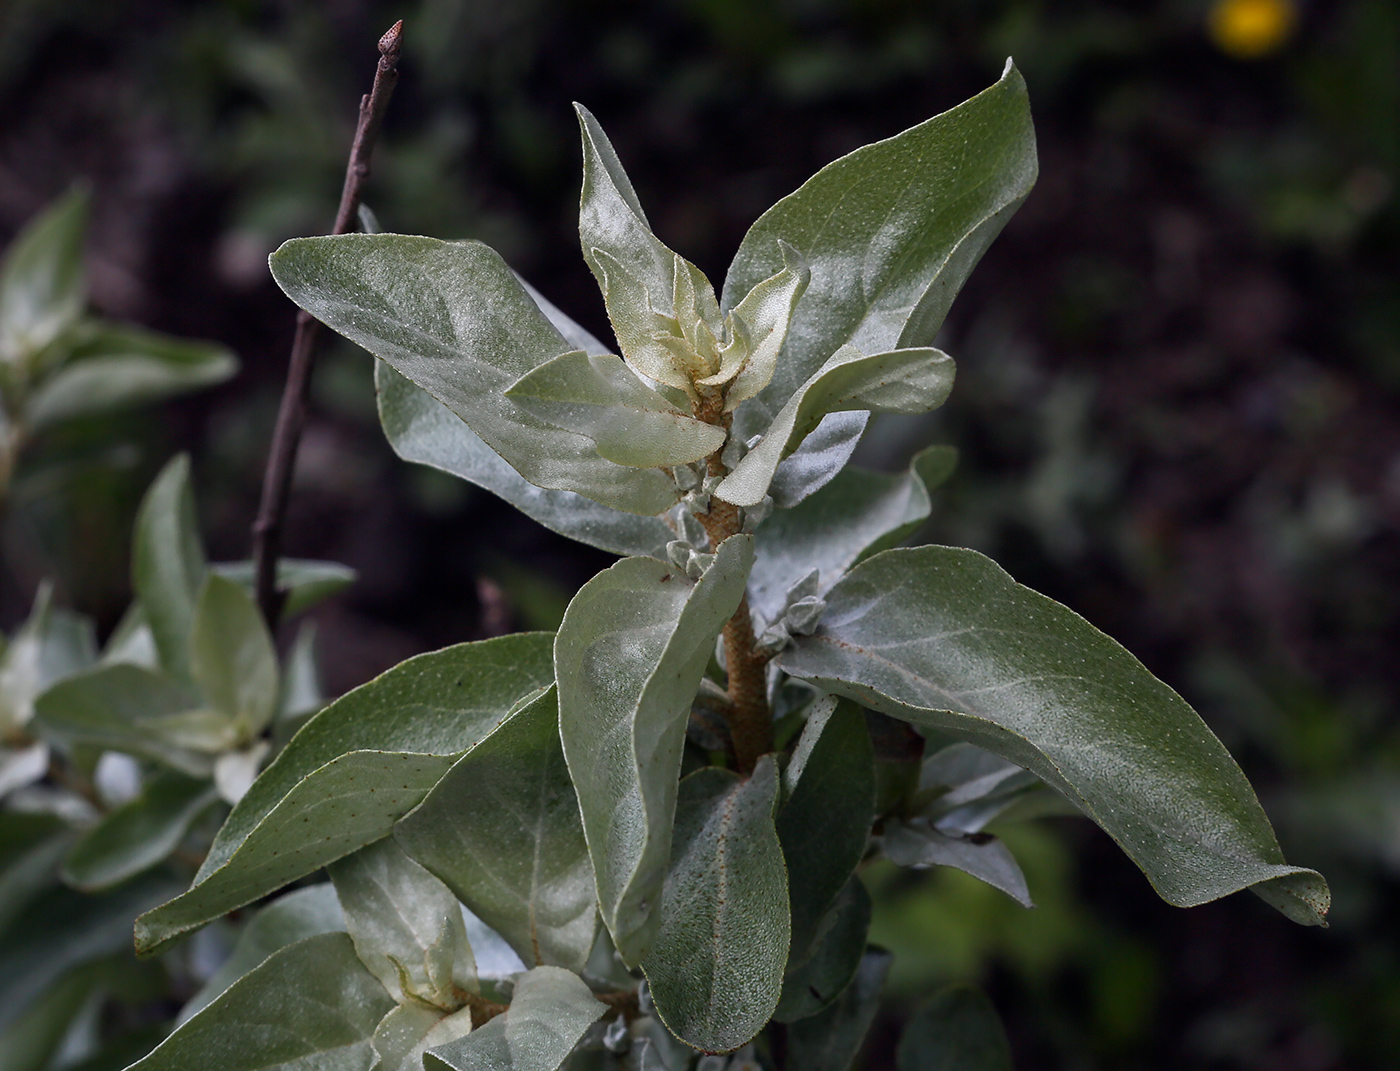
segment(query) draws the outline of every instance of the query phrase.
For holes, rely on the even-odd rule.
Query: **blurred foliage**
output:
[[[1400,1049],[1400,734],[1395,713],[1400,695],[1400,226],[1400,8],[1390,0],[1156,0],[1150,3],[1024,0],[628,0],[426,0],[406,6],[359,0],[310,5],[262,0],[9,0],[0,18],[0,229],[6,236],[82,174],[94,183],[92,299],[102,313],[225,343],[246,358],[240,383],[167,410],[166,421],[98,417],[56,430],[34,455],[4,531],[6,624],[22,620],[39,576],[57,572],[72,602],[111,624],[125,600],[125,538],[140,490],[175,444],[196,449],[210,541],[223,558],[243,554],[291,315],[267,280],[264,257],[283,237],[325,229],[335,206],[347,142],[380,31],[405,18],[404,77],[376,157],[370,199],[386,229],[486,239],[588,328],[603,332],[572,243],[577,150],[568,100],[584,100],[613,131],[663,238],[717,276],[754,214],[833,156],[963,99],[1014,54],[1030,85],[1043,157],[1040,186],[971,282],[941,341],[961,368],[952,402],[933,421],[887,420],[872,426],[857,461],[894,471],[928,442],[957,441],[964,459],[921,537],[985,549],[1025,581],[1073,605],[1184,690],[1261,786],[1290,856],[1327,870],[1337,897],[1330,935],[1278,934],[1262,908],[1244,900],[1168,919],[1104,844],[1055,826],[1020,844],[1036,910],[943,871],[908,884],[871,872],[882,939],[901,948],[896,984],[913,999],[941,980],[990,981],[1023,1067],[1384,1068]],[[320,618],[330,684],[340,690],[415,651],[482,634],[488,616],[538,628],[599,564],[461,485],[395,464],[376,427],[364,357],[345,348],[326,352],[299,474],[289,547],[356,566],[363,581]],[[868,1067],[893,1064],[877,1037]]]

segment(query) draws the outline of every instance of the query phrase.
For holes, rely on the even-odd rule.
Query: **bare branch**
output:
[[[252,529],[257,602],[269,628],[275,632],[284,596],[276,587],[276,568],[281,548],[281,537],[300,437],[304,423],[316,341],[320,325],[308,312],[298,312],[287,376],[267,464],[258,514]],[[371,157],[384,112],[398,78],[402,19],[385,33],[379,43],[380,55],[371,92],[361,99],[357,126],[349,156],[343,188],[332,234],[349,233],[361,202],[362,187],[369,174]]]

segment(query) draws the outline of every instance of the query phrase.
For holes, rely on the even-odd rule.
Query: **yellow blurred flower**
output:
[[[1249,60],[1263,57],[1279,49],[1291,35],[1297,22],[1297,12],[1291,0],[1216,0],[1207,16],[1207,29],[1212,40],[1223,52],[1237,59]]]

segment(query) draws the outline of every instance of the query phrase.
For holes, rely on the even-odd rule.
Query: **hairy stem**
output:
[[[256,594],[258,605],[269,628],[275,632],[283,598],[276,588],[276,564],[280,555],[282,530],[305,413],[319,322],[303,310],[298,313],[287,376],[267,465],[258,514],[252,528]],[[402,30],[401,19],[379,39],[380,55],[371,92],[361,99],[357,126],[349,156],[343,188],[332,234],[348,234],[356,217],[364,183],[370,172],[370,159],[385,109],[396,82]]]
[[[744,774],[751,773],[759,758],[773,750],[772,721],[767,699],[766,672],[767,658],[755,651],[755,638],[746,594],[722,632],[728,678],[728,692],[732,707],[727,717],[738,768]],[[726,538],[739,532],[741,524],[739,507],[712,497],[709,511],[699,517],[706,530],[713,551]],[[722,475],[724,471],[718,451],[706,461],[711,476]]]

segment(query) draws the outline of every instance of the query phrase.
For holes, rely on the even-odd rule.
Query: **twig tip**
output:
[[[403,20],[399,19],[381,38],[378,45],[379,50],[382,55],[389,56],[398,52],[400,47],[402,32]]]

